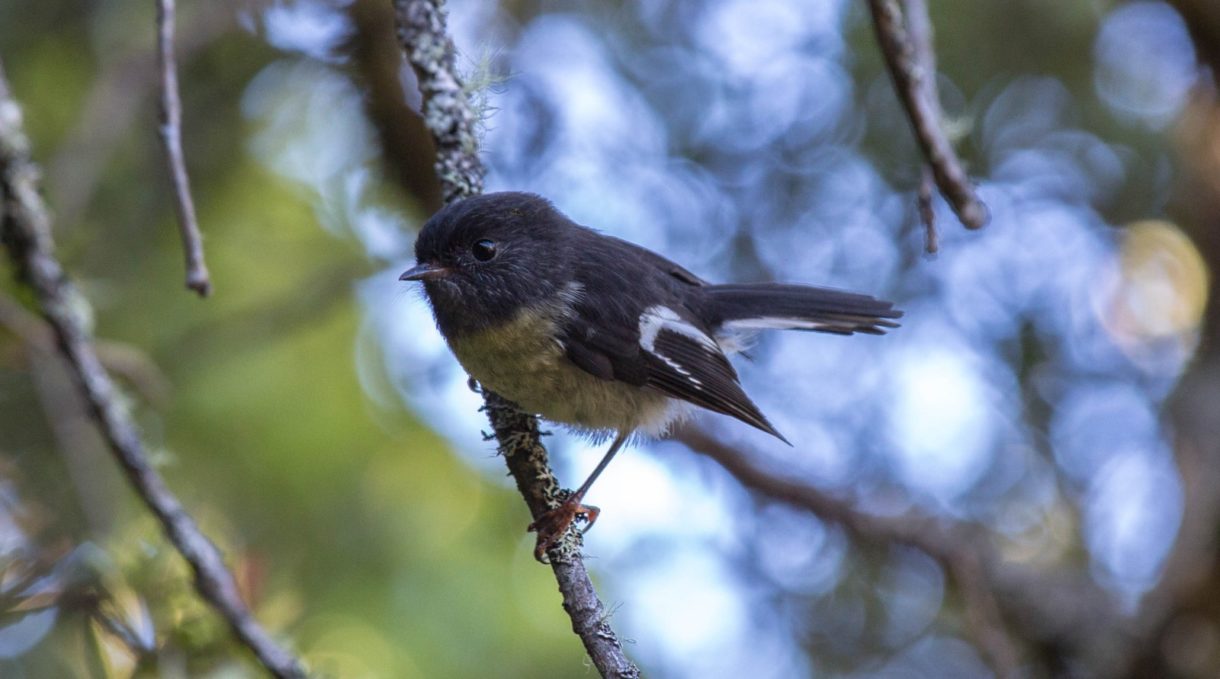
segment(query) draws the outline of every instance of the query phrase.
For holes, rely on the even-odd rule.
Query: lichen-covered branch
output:
[[[446,204],[477,194],[482,190],[484,168],[478,156],[477,115],[470,104],[456,70],[455,48],[449,38],[439,0],[394,0],[398,35],[403,51],[416,74],[423,97],[423,119],[434,140],[437,152],[436,168]],[[623,646],[608,623],[608,615],[591,582],[580,554],[580,534],[570,531],[547,555],[563,598],[563,606],[596,668],[603,677],[638,677],[639,671],[623,652]],[[485,409],[508,467],[534,519],[560,504],[564,494],[549,465],[536,417],[522,412],[499,395],[484,391]]]
[[[579,554],[580,543],[579,534],[570,531],[570,538],[563,540],[548,553],[550,564],[555,574],[563,599],[563,607],[572,620],[573,631],[580,637],[591,659],[603,677],[629,678],[639,676],[639,670],[625,655],[621,642],[610,625],[608,613],[593,587]],[[488,392],[485,396],[485,410],[499,444],[499,451],[503,456],[533,518],[537,519],[562,501],[562,491],[548,466],[546,449],[541,444],[537,418],[523,413],[512,404],[496,394]]]
[[[305,677],[303,667],[293,655],[277,644],[254,618],[241,598],[234,578],[226,568],[220,551],[208,540],[150,463],[130,412],[99,359],[87,324],[91,311],[87,301],[75,290],[54,254],[49,215],[39,192],[39,171],[30,159],[28,141],[23,131],[20,107],[12,97],[0,66],[0,237],[21,280],[32,290],[39,309],[55,333],[59,350],[78,384],[81,394],[108,445],[136,492],[160,522],[168,538],[193,569],[196,590],[225,619],[239,641],[248,647],[267,670],[277,677]]]
[[[202,240],[192,196],[181,143],[181,122],[182,112],[174,51],[175,0],[157,0],[157,30],[158,60],[161,90],[159,130],[173,184],[178,223],[183,246],[186,269],[186,286],[204,298],[211,293],[211,279],[204,260]]]
[[[456,66],[456,51],[446,31],[445,18],[439,2],[395,0],[394,4],[399,40],[409,62],[417,75],[418,85],[423,96],[423,115],[425,124],[436,144],[436,171],[442,185],[443,200],[447,203],[481,193],[485,171],[478,154],[479,139],[477,129],[478,116],[472,107],[460,80]]]
[[[907,12],[913,15],[905,24],[898,0],[868,0],[879,44],[897,93],[909,117],[917,140],[931,168],[937,186],[964,226],[970,229],[982,228],[990,218],[988,210],[975,191],[941,125],[940,107],[935,86],[935,69],[930,42],[930,23],[926,15],[926,6],[918,0],[905,2]],[[913,39],[912,32],[919,36],[919,44]]]

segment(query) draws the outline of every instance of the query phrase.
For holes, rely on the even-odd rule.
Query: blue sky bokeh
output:
[[[939,255],[926,257],[913,203],[920,157],[872,44],[863,5],[845,0],[715,0],[708,2],[543,2],[524,13],[473,0],[446,3],[464,69],[485,80],[487,189],[540,192],[576,221],[656,250],[713,281],[778,280],[846,288],[894,300],[907,312],[902,327],[884,337],[840,337],[795,333],[764,335],[738,368],[748,391],[795,448],[729,419],[704,413],[697,423],[775,470],[891,514],[909,507],[988,525],[1002,538],[1005,557],[1033,564],[1060,562],[1073,547],[1063,531],[1079,530],[1091,575],[1132,608],[1156,580],[1182,515],[1181,483],[1159,410],[1194,350],[1208,272],[1164,210],[1174,169],[1159,137],[1180,113],[1200,73],[1181,18],[1164,2],[1103,3],[1092,45],[1079,45],[1089,78],[1013,64],[969,88],[940,76],[948,124],[993,215],[987,228],[967,233],[938,198]],[[845,676],[979,676],[987,672],[960,632],[936,622],[945,602],[945,574],[926,555],[897,549],[879,559],[861,586],[855,549],[840,529],[784,507],[754,500],[722,472],[670,442],[654,442],[620,455],[587,498],[605,511],[585,547],[619,629],[651,676],[792,677],[834,668]],[[399,401],[439,431],[472,469],[508,486],[463,371],[449,354],[418,291],[396,278],[411,262],[412,236],[427,215],[392,211],[376,195],[378,145],[360,110],[359,93],[336,62],[339,42],[351,33],[340,2],[305,0],[273,7],[258,19],[283,56],[252,79],[241,104],[252,130],[248,151],[308,193],[324,228],[361,246],[384,270],[355,286],[365,319],[352,359],[372,400]],[[574,486],[597,462],[601,448],[556,428],[550,451],[562,479]],[[884,664],[836,665],[835,646],[886,651]]]

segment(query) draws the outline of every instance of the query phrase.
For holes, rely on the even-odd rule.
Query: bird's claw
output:
[[[582,520],[587,524],[580,531],[581,536],[592,527],[600,514],[600,509],[595,506],[580,504],[580,497],[572,496],[553,509],[542,515],[528,526],[528,531],[538,533],[534,554],[536,560],[547,564],[546,553],[561,541],[575,521]]]

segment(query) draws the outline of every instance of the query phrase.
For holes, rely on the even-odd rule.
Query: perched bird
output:
[[[593,435],[614,436],[610,448],[589,478],[559,506],[529,527],[538,531],[537,557],[556,543],[579,514],[592,525],[599,510],[580,504],[587,490],[630,435],[638,431],[659,436],[694,405],[733,417],[786,441],[744,392],[726,355],[736,352],[751,332],[764,329],[795,329],[841,334],[883,334],[902,314],[892,304],[864,295],[823,288],[772,283],[713,285],[652,251],[574,223],[540,195],[506,191],[482,195],[450,204],[428,220],[414,245],[418,264],[401,275],[400,281],[422,281],[437,324],[453,353],[474,380],[529,412]]]

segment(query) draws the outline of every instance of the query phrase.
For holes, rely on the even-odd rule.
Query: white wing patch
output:
[[[682,319],[675,311],[662,305],[656,305],[646,309],[640,316],[640,345],[644,350],[660,359],[675,371],[687,378],[696,388],[702,388],[702,383],[688,368],[657,350],[656,345],[657,336],[663,330],[679,334],[694,340],[712,352],[721,353],[720,347],[716,341],[701,330]]]
[[[699,329],[684,320],[673,310],[662,305],[655,305],[646,309],[640,316],[640,343],[645,350],[655,354],[655,343],[658,333],[662,330],[666,330],[684,335],[693,339],[714,351],[719,352],[719,347],[715,340]]]
[[[757,317],[753,318],[737,319],[724,323],[723,328],[730,331],[749,330],[784,329],[800,329],[815,330],[842,327],[850,324],[813,321],[807,318],[785,317]]]
[[[640,346],[647,369],[646,384],[677,399],[734,417],[753,426],[782,438],[742,390],[735,372],[725,355],[725,345],[694,324],[685,320],[673,308],[657,305],[645,310],[639,317]]]

